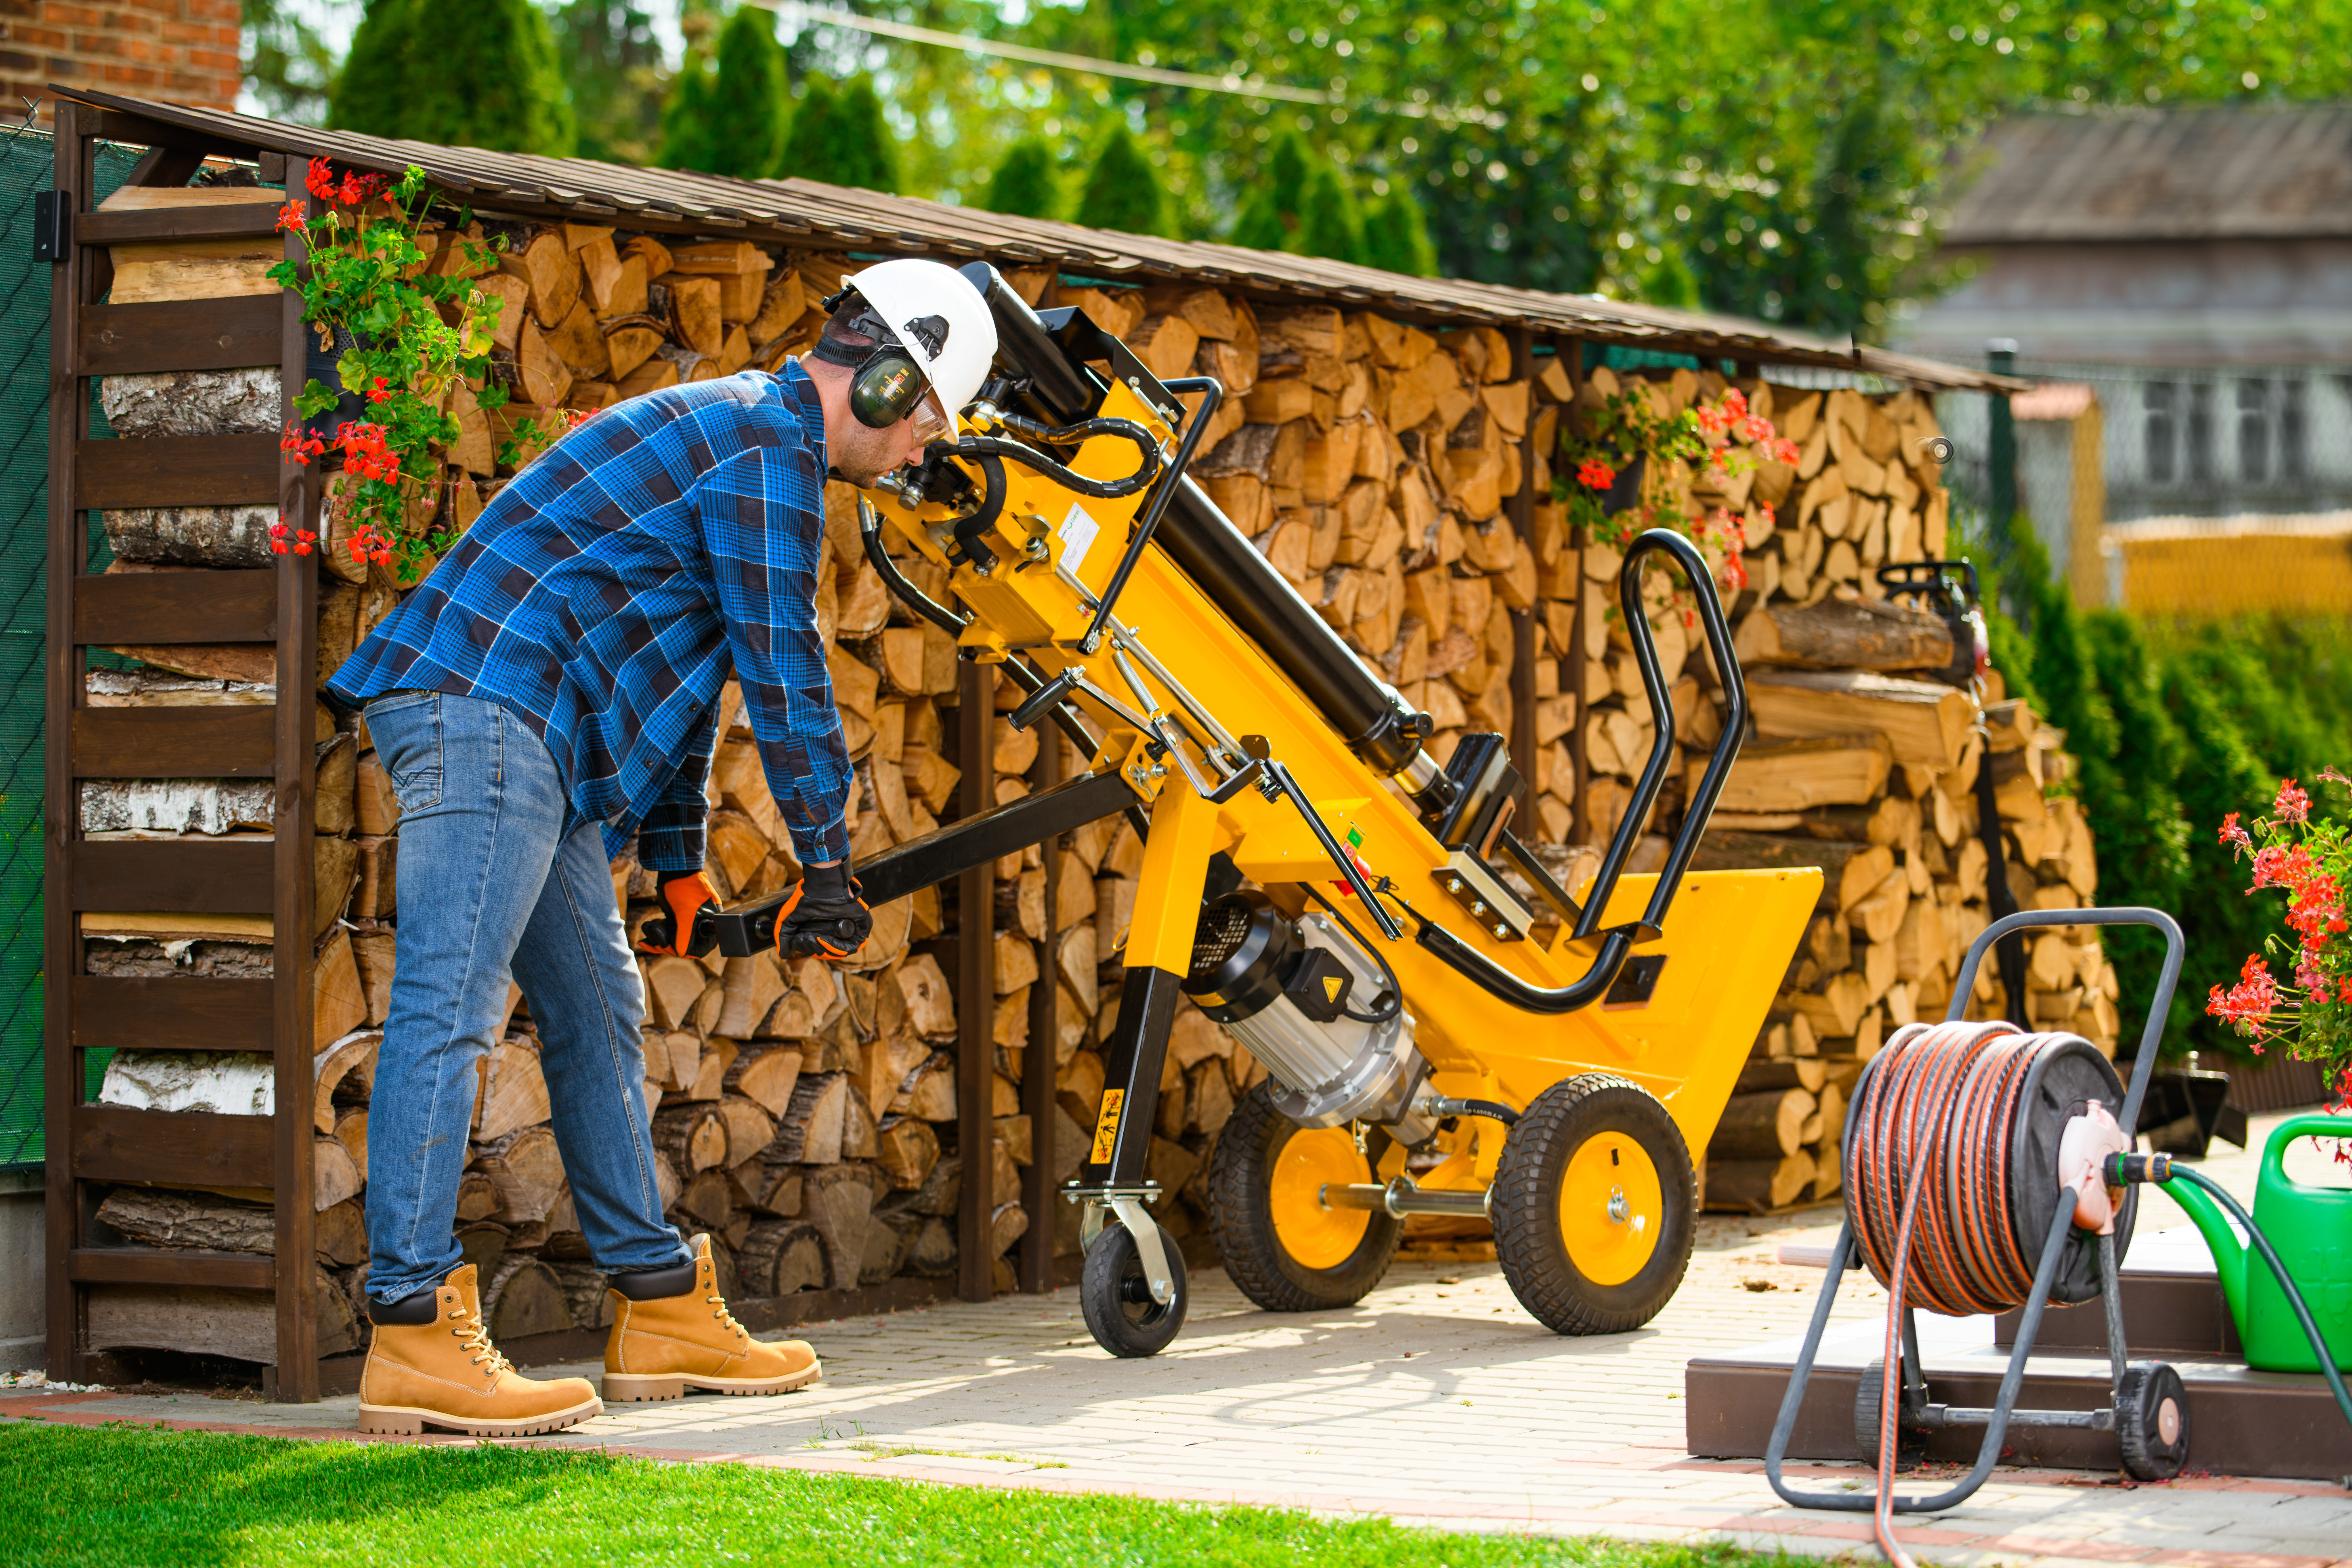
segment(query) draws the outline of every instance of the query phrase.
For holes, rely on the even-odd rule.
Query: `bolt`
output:
[[[1607,1215],[1612,1223],[1622,1224],[1628,1221],[1630,1207],[1622,1186],[1612,1190],[1607,1205]]]
[[[1495,935],[1499,939],[1507,937],[1507,925],[1498,922],[1493,929]]]
[[[1449,892],[1457,893],[1461,891],[1463,884],[1459,877],[1448,879],[1446,888]]]
[[[1481,900],[1473,900],[1470,911],[1475,916],[1483,916],[1486,911],[1486,907]]]

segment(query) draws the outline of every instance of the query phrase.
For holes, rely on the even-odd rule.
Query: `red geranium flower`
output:
[[[1605,490],[1612,488],[1617,479],[1617,472],[1607,464],[1596,459],[1586,459],[1580,465],[1578,471],[1579,481],[1589,489]]]

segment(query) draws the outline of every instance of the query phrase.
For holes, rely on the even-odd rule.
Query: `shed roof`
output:
[[[2352,237],[2352,102],[2108,110],[2016,116],[1994,123],[1979,145],[1978,158],[1985,166],[1960,199],[1943,238],[1950,246],[2052,242]]]
[[[327,158],[359,168],[395,173],[415,163],[436,184],[488,210],[662,231],[713,233],[805,248],[983,258],[1008,266],[1045,266],[1108,281],[1192,279],[1269,300],[1327,303],[1429,322],[1527,327],[1535,332],[1714,358],[1866,372],[1934,389],[2009,390],[2021,385],[1975,370],[1822,338],[1748,319],[1445,278],[1414,278],[1324,258],[1132,235],[796,179],[756,180],[449,146],[297,125],[231,112],[53,86],[58,97],[193,133],[198,144]],[[141,141],[136,125],[100,122],[96,132]]]

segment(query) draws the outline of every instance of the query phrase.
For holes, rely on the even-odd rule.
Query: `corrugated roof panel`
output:
[[[1952,247],[2010,243],[2352,237],[2352,104],[2223,105],[2017,116],[1994,124],[1973,156],[1983,167],[1959,200],[1943,239]]]
[[[1983,388],[1999,384],[1980,372],[1868,350],[1744,319],[1457,279],[1412,278],[1319,258],[1117,233],[796,179],[761,181],[433,144],[294,125],[225,111],[57,87],[59,97],[218,138],[225,143],[394,173],[415,163],[437,184],[498,210],[569,219],[629,217],[653,229],[719,229],[794,247],[987,257],[1108,279],[1194,279],[1276,300],[1345,303],[1431,322],[1505,326],[1707,357],[1875,372],[1929,387]]]

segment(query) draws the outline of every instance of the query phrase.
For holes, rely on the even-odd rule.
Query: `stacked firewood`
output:
[[[1804,609],[1759,608],[1782,637],[1769,666],[1759,660],[1748,671],[1761,740],[1741,756],[1698,858],[1700,868],[1820,866],[1825,874],[1821,900],[1706,1154],[1708,1206],[1755,1213],[1837,1194],[1844,1110],[1863,1068],[1895,1027],[1947,1016],[1966,950],[1992,919],[1988,877],[2002,876],[2019,909],[2073,909],[2095,902],[2096,855],[2074,799],[2044,792],[2066,775],[2063,737],[2013,699],[1979,707],[1958,689],[1906,676],[1846,668],[1793,686],[1785,672],[1801,669],[1807,650],[1902,668],[1949,649],[1935,619],[1867,601],[1831,601]],[[2120,987],[2093,928],[2071,928],[2031,940],[2029,1027],[2076,1032],[2114,1056]],[[1995,960],[1988,953],[1963,1008],[1970,1019],[2008,1016]],[[1978,777],[1989,769],[1996,784],[1994,832],[1985,833]]]
[[[1648,749],[1649,712],[1614,605],[1615,557],[1570,536],[1549,473],[1565,424],[1622,387],[1555,354],[1520,361],[1493,327],[1425,328],[1315,304],[1265,305],[1189,283],[1080,289],[1035,269],[1008,276],[1032,303],[1082,307],[1160,375],[1213,374],[1226,388],[1192,470],[1221,507],[1364,660],[1435,720],[1440,760],[1463,733],[1533,723],[1540,750],[1530,836],[1552,846],[1607,840]],[[998,864],[994,909],[959,910],[950,887],[878,909],[874,939],[843,966],[761,958],[644,960],[646,1089],[666,1210],[683,1227],[713,1235],[727,1289],[748,1299],[955,1271],[961,1184],[985,1163],[994,1269],[1039,1216],[1018,1202],[1024,1166],[1075,1171],[1099,1102],[1142,847],[1118,818],[1067,836],[1055,877],[1034,847]],[[1954,943],[1982,924],[1982,851],[1969,878],[1977,742],[1963,694],[1874,672],[1937,664],[1915,647],[1896,664],[1761,649],[1777,616],[1884,611],[1869,567],[1940,552],[1944,500],[1916,444],[1934,426],[1916,399],[1811,394],[1743,381],[1749,400],[1801,445],[1801,461],[1724,480],[1663,472],[1650,482],[1745,519],[1750,586],[1734,604],[1766,736],[1719,815],[1736,864],[1832,864],[1831,891],[1733,1106],[1745,1128],[1761,1094],[1810,1096],[1763,1188],[1773,1203],[1819,1187],[1831,1076],[1864,1058],[1889,1022],[1940,1007]],[[449,390],[459,437],[410,508],[419,536],[461,531],[572,410],[782,361],[813,343],[846,257],[488,218],[427,237],[428,262],[501,299],[492,374],[510,400],[487,410],[475,385]],[[857,780],[850,806],[854,858],[866,858],[951,816],[973,768],[998,802],[1087,765],[1062,738],[1010,730],[1015,691],[998,682],[989,755],[961,754],[955,648],[891,598],[857,540],[852,493],[831,487],[815,611]],[[324,1351],[356,1344],[368,1100],[394,967],[398,807],[362,724],[318,717],[316,1167]],[[500,1338],[598,1324],[605,1310],[554,1142],[529,999],[520,996],[482,1068],[458,1223]],[[1234,1104],[1265,1071],[1202,1015],[1181,1008],[1168,1054],[1149,1173],[1174,1196],[1159,1215],[1180,1237],[1204,1229],[1207,1156]],[[726,900],[772,891],[799,876],[731,686],[712,781],[709,871]],[[267,918],[86,915],[88,972],[205,976],[268,973]],[[2063,801],[2041,804],[2056,743],[2023,713],[1990,731],[2020,887],[2089,890],[2089,844]],[[262,368],[109,379],[103,405],[121,436],[276,430],[279,375]],[[86,781],[85,832],[225,835],[270,831],[270,790],[241,780]],[[270,702],[278,676],[268,647],[121,647],[127,667],[89,675],[92,704]],[[268,509],[200,508],[107,514],[114,572],[268,565]],[[117,1189],[99,1217],[124,1238],[147,1244],[267,1250],[261,1193]],[[120,1103],[268,1114],[267,1061],[122,1052],[110,1067],[104,1097]],[[321,547],[320,677],[397,605],[403,584],[353,558],[331,527]],[[1654,614],[1689,763],[1713,742],[1713,668],[1661,584]],[[984,1152],[958,1143],[959,1010],[991,1009],[992,1137]],[[2035,950],[2050,1007],[2112,1008],[2095,947]],[[257,277],[142,255],[142,300],[256,291]],[[172,1343],[268,1360],[268,1300],[255,1296],[246,1340],[184,1313]],[[970,931],[992,942],[994,996],[953,995],[947,943]],[[613,865],[614,897],[633,931],[656,911],[654,876],[627,855]],[[1720,376],[1678,370],[1640,383],[1662,408],[1720,396]],[[1535,640],[1535,712],[1515,715],[1512,676],[1520,626]],[[1054,1075],[1054,1126],[1032,1125],[1019,1087],[1032,1072]],[[1679,814],[1680,775],[1644,839],[1654,855]],[[1055,1251],[1076,1251],[1076,1209],[1055,1205]],[[909,551],[898,565],[936,598],[941,574]],[[1054,1038],[1032,1037],[1033,1001],[1051,992]],[[1780,700],[1763,696],[1774,663],[1796,667]],[[504,242],[494,260],[468,259],[467,239]],[[1855,702],[1829,727],[1804,705]],[[1797,1150],[1812,1162],[1795,1193],[1784,1191]],[[1910,760],[1921,723],[1944,750]]]

